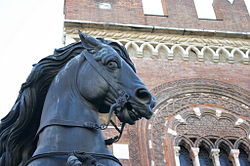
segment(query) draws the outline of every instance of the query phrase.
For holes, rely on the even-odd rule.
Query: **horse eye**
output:
[[[108,62],[107,67],[111,69],[115,69],[119,67],[118,66],[117,62],[113,61],[109,61],[111,62]]]

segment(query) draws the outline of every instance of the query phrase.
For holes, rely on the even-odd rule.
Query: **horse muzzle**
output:
[[[154,98],[148,90],[144,88],[139,88],[134,91],[133,95],[129,96],[128,100],[123,106],[120,110],[116,111],[116,114],[120,121],[123,122],[124,122],[132,125],[136,123],[134,122],[142,118],[150,119],[152,117],[153,113],[153,107],[155,106],[156,102],[155,98]]]

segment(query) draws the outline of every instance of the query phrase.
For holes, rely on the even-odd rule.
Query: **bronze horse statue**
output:
[[[144,117],[148,119],[152,116],[155,103],[154,99],[148,90],[135,73],[135,68],[125,48],[117,43],[99,38],[92,37],[79,31],[81,41],[69,45],[55,50],[54,54],[44,58],[34,65],[32,70],[25,83],[23,83],[16,101],[10,112],[1,120],[0,127],[0,166],[90,166],[94,165],[117,166],[122,164],[117,160],[107,148],[107,144],[111,144],[120,138],[125,123],[132,125],[138,120]],[[105,129],[110,122],[114,124],[111,120],[112,113],[123,123],[120,128],[115,126],[120,133],[120,136],[106,140],[103,137],[101,129]],[[100,124],[99,117],[99,113],[108,113],[108,121],[104,124]]]

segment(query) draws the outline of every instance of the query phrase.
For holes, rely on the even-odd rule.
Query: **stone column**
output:
[[[199,158],[198,153],[199,155],[199,148],[196,148],[192,147],[191,149],[192,153],[191,151],[191,156],[193,163],[194,166],[200,166]]]
[[[174,150],[175,160],[176,166],[180,166],[180,159],[179,158],[180,154],[179,150],[180,152],[180,147],[178,146],[174,146]]]
[[[229,158],[232,162],[233,164],[233,166],[240,166],[239,157],[239,153],[240,153],[239,149],[231,149],[230,153]]]
[[[219,155],[220,149],[211,149],[210,158],[212,158],[213,164],[215,166],[220,166]]]

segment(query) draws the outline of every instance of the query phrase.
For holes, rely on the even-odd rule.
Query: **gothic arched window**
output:
[[[220,165],[223,166],[232,166],[232,164],[230,160],[229,159],[229,155],[227,151],[223,148],[220,148],[220,154],[219,152],[220,156],[219,154]]]
[[[180,145],[180,157],[179,155],[180,161],[180,166],[193,166],[192,160],[191,160],[189,151],[182,145]]]
[[[211,158],[209,157],[209,153],[206,148],[202,147],[200,147],[199,153],[199,157],[200,165],[203,166],[213,166]]]
[[[249,114],[249,99],[250,95],[250,91],[246,91],[238,87],[213,80],[201,79],[189,79],[166,83],[154,89],[154,93],[159,93],[156,97],[161,103],[157,105],[153,120],[146,125],[145,132],[149,138],[150,143],[155,140],[153,144],[149,144],[149,151],[151,155],[151,162],[155,165],[176,165],[180,166],[197,165],[203,166],[216,165],[224,166],[241,165],[250,165],[246,158],[250,158],[250,142],[249,140],[250,132]],[[168,152],[174,152],[171,154]]]
[[[248,159],[248,155],[246,151],[241,147],[239,149],[240,153],[239,156],[240,166],[249,166],[250,165],[250,161]]]

